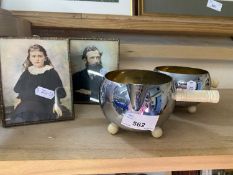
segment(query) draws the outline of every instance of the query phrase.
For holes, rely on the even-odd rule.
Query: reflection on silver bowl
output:
[[[175,102],[172,98],[172,94],[174,89],[173,86],[172,78],[164,74],[152,71],[142,70],[119,70],[110,72],[105,75],[105,79],[102,84],[100,88],[100,104],[106,118],[111,122],[107,130],[112,134],[114,134],[118,131],[119,127],[128,130],[136,131],[147,130],[151,130],[154,137],[160,137],[162,134],[161,126],[167,119],[172,112],[174,107]]]
[[[211,80],[209,72],[205,70],[197,68],[186,67],[178,66],[158,66],[160,67],[155,67],[154,71],[158,72],[171,76],[173,79],[175,86],[176,89],[199,90],[210,90],[211,86]],[[196,112],[196,105],[199,103],[187,102],[176,102],[176,106],[179,106],[188,107],[188,111],[191,113]]]

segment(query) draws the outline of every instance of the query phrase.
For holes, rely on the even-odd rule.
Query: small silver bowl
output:
[[[154,71],[158,72],[171,76],[173,79],[175,86],[176,89],[197,90],[210,90],[211,86],[211,78],[209,72],[205,70],[197,68],[186,67],[178,66],[158,66],[160,67],[155,67]],[[176,102],[176,106],[178,106],[187,107],[188,111],[188,112],[193,113],[197,111],[197,107],[196,107],[198,103],[188,102]]]

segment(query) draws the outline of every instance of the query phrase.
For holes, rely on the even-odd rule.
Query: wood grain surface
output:
[[[70,13],[32,12],[13,11],[13,14],[28,20],[36,27],[48,27],[71,28],[83,29],[104,30],[126,31],[135,32],[151,32],[168,33],[175,34],[173,33],[186,34],[219,35],[232,36],[233,32],[233,22],[232,18],[206,17],[175,16],[129,16],[107,15],[84,14]]]
[[[228,169],[233,168],[233,133],[232,102],[233,90],[222,90],[220,93],[221,99],[218,104],[199,104],[197,114],[188,114],[185,109],[180,108],[175,110],[169,119],[163,126],[164,134],[160,139],[153,138],[149,132],[133,132],[122,130],[115,136],[110,135],[107,131],[107,122],[99,106],[97,105],[75,105],[76,120],[72,121],[6,128],[0,128],[0,165],[1,169],[0,174],[68,174],[89,174],[125,172],[149,172],[160,171],[183,170],[208,169]]]
[[[13,16],[10,12],[3,9],[0,9],[0,36],[8,36],[13,37],[17,36],[20,37],[31,36],[31,26],[30,22],[22,18],[17,17]]]
[[[158,58],[167,59],[165,58],[172,59],[178,59],[193,60],[191,59],[200,60],[233,60],[233,47],[231,46],[214,46],[202,45],[200,42],[200,45],[191,44],[187,45],[177,44],[168,44],[148,43],[130,43],[126,44],[121,44],[121,58],[128,58],[126,59],[135,58],[152,58],[150,59]]]

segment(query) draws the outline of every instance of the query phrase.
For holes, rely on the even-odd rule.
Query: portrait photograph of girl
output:
[[[9,126],[56,121],[73,119],[72,107],[71,86],[69,59],[69,48],[67,40],[63,40],[23,39],[1,39],[0,43],[1,51],[1,71],[3,103],[3,109],[4,113],[3,124],[5,126]]]

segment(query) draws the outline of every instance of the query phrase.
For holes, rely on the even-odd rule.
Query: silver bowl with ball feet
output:
[[[118,132],[119,127],[128,130],[134,131],[147,130],[151,130],[153,137],[160,137],[162,134],[162,130],[160,127],[169,116],[172,112],[175,104],[172,98],[172,93],[173,87],[172,78],[164,74],[158,73],[152,71],[140,70],[120,70],[116,71],[113,71],[106,74],[100,90],[100,102],[101,106],[106,118],[112,123],[108,126],[108,130],[112,135]]]
[[[120,128],[127,130],[136,131],[143,131],[147,130],[151,131],[152,135],[157,138],[162,137],[162,126],[172,112],[174,108],[175,104],[175,100],[193,101],[194,98],[191,93],[187,92],[176,92],[173,82],[171,77],[164,74],[152,71],[144,70],[115,70],[117,71],[112,71],[106,74],[103,82],[100,88],[100,104],[103,112],[107,120],[110,121],[108,128],[109,133],[116,134]],[[212,97],[207,94],[206,98],[206,102],[212,101]]]
[[[211,82],[211,78],[209,72],[205,70],[197,68],[186,67],[178,66],[158,66],[160,67],[155,67],[154,71],[162,73],[171,76],[173,79],[175,86],[176,89],[197,90],[210,90],[213,83]],[[176,105],[177,106],[187,107],[188,111],[188,112],[193,113],[197,111],[197,104],[199,103],[187,102],[177,102]]]

